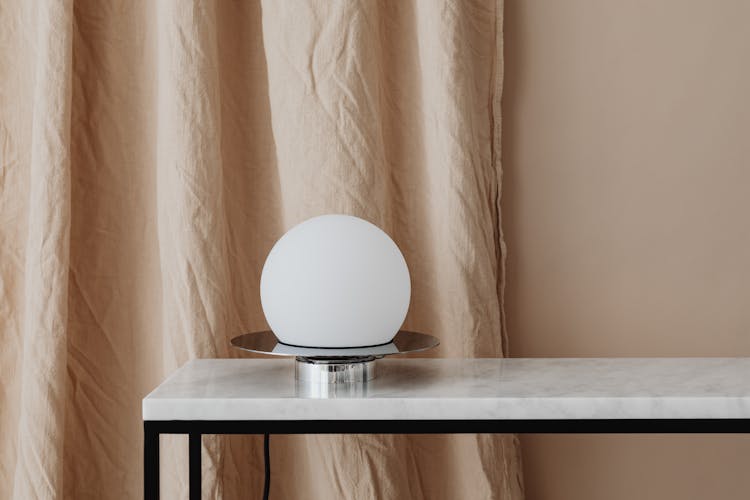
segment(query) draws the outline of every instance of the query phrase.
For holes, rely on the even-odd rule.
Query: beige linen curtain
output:
[[[502,356],[506,348],[502,303],[504,251],[500,221],[500,100],[502,76],[502,0],[329,1],[3,0],[0,11],[0,499],[137,499],[142,493],[142,429],[139,401],[168,374],[190,358],[242,356],[227,345],[233,335],[266,327],[259,304],[259,273],[270,246],[289,227],[311,216],[337,211],[360,216],[382,226],[403,249],[413,276],[413,299],[406,327],[439,335],[443,345],[433,355],[447,357]],[[522,499],[519,447],[513,436],[272,436],[272,498]],[[262,490],[262,455],[258,437],[237,437],[204,439],[204,494],[206,498],[256,498]],[[186,439],[172,436],[162,440],[163,498],[186,498]]]

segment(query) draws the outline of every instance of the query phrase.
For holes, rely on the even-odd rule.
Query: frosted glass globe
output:
[[[356,217],[345,215],[322,215],[301,223],[284,234],[270,251],[262,271],[260,289],[262,307],[270,327],[280,341],[292,345],[310,347],[359,347],[383,344],[391,341],[403,323],[409,306],[411,289],[409,272],[403,255],[390,237],[375,225]]]

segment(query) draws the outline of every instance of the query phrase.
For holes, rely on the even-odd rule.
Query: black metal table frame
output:
[[[144,499],[149,500],[159,499],[159,438],[161,434],[185,434],[189,436],[189,480],[190,500],[199,500],[201,495],[201,437],[205,434],[245,434],[250,435],[277,434],[473,434],[481,433],[500,434],[548,433],[563,434],[579,433],[584,434],[611,433],[623,434],[634,433],[684,434],[707,433],[750,433],[750,419],[557,419],[543,420],[303,420],[271,420],[198,420],[144,421]]]

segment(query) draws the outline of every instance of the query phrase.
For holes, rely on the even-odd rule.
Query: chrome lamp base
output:
[[[328,360],[307,358],[297,356],[295,364],[295,378],[299,381],[314,384],[363,384],[372,379],[376,376],[375,357],[351,358],[336,358]]]
[[[298,396],[312,398],[332,398],[363,397],[367,395],[368,389],[368,382],[376,376],[376,357],[351,358],[313,359],[296,356],[295,365],[296,390]]]

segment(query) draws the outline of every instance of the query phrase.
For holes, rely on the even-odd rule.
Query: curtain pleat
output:
[[[10,148],[3,150],[3,169],[23,166],[27,169],[24,192],[6,192],[3,185],[3,194],[18,197],[17,203],[25,206],[25,219],[17,222],[25,228],[23,241],[10,245],[13,260],[18,267],[11,271],[22,298],[17,305],[22,315],[15,324],[17,338],[2,338],[15,347],[12,378],[3,375],[2,380],[18,386],[15,401],[3,401],[0,405],[17,404],[18,410],[14,433],[3,435],[3,440],[14,440],[15,454],[7,459],[16,463],[3,466],[3,480],[13,477],[10,486],[5,488],[4,497],[17,499],[50,498],[60,491],[63,483],[63,460],[67,357],[66,340],[68,309],[68,281],[70,226],[70,120],[72,61],[72,3],[68,1],[23,5],[17,13],[19,22],[12,27],[24,33],[23,61],[29,68],[28,80],[20,98],[28,99],[26,130],[12,130],[14,123],[4,123],[3,132],[11,136],[19,132],[29,134],[24,139],[28,148],[20,162],[11,160],[17,153]],[[8,280],[4,279],[4,293],[16,292],[6,289]],[[14,317],[19,312],[6,311]],[[4,417],[11,412],[3,410]]]
[[[189,359],[227,357],[226,332],[232,331],[228,320],[230,289],[221,147],[221,89],[219,83],[216,6],[211,1],[186,5],[181,1],[157,3],[157,109],[156,164],[157,176],[158,234],[162,283],[165,369],[172,372]],[[207,489],[215,499],[223,496],[215,472],[221,468],[223,445],[216,437],[208,437],[203,441],[207,450],[204,470]],[[180,480],[182,462],[171,461],[166,472],[176,479],[165,484],[167,498],[186,497],[185,482]],[[182,447],[166,448],[169,455],[185,456],[186,450]]]
[[[442,347],[425,355],[448,357],[501,356],[507,351],[503,321],[504,253],[499,205],[501,178],[499,136],[502,81],[502,0],[358,2],[111,1],[77,0],[65,2],[12,2],[0,9],[0,217],[0,342],[0,377],[0,498],[140,498],[142,491],[140,400],[168,374],[191,358],[246,356],[228,348],[231,336],[266,328],[259,301],[260,269],[271,246],[289,227],[318,214],[342,212],[368,219],[385,229],[403,250],[413,278],[412,303],[405,327],[438,335]],[[271,436],[272,498],[523,498],[519,449],[515,436],[326,436]],[[259,437],[204,437],[204,498],[248,498],[262,491],[262,444]],[[162,492],[165,498],[187,498],[187,445],[185,437],[162,438]]]

